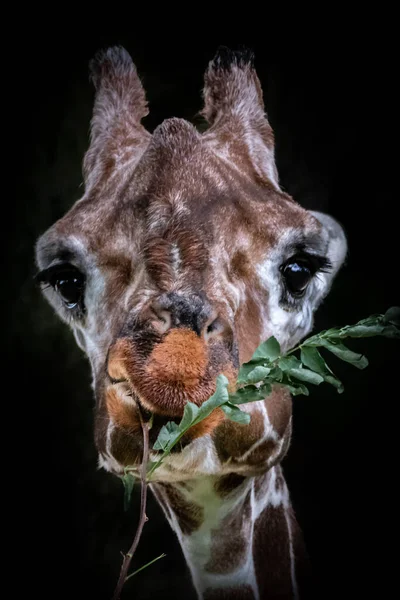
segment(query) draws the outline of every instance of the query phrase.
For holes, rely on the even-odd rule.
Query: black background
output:
[[[66,25],[62,10],[58,13],[24,15],[24,30],[17,17],[13,24],[16,44],[11,107],[15,109],[12,162],[17,169],[12,196],[2,199],[9,208],[3,237],[10,252],[4,326],[10,337],[3,349],[12,366],[5,376],[4,407],[11,409],[11,418],[4,417],[4,462],[11,470],[4,486],[13,511],[5,510],[3,531],[12,533],[2,541],[11,565],[3,584],[11,583],[15,597],[70,598],[110,600],[121,562],[120,551],[127,551],[134,534],[138,510],[138,493],[134,494],[131,509],[124,514],[122,483],[98,469],[92,435],[93,401],[88,363],[76,346],[71,333],[53,314],[31,281],[35,271],[33,252],[35,240],[82,195],[81,161],[87,146],[93,96],[86,64],[97,50],[115,44],[125,45],[137,66],[149,98],[150,114],[144,122],[150,131],[165,118],[176,116],[192,119],[201,107],[202,76],[219,43],[235,48],[242,43],[255,50],[255,63],[264,91],[266,108],[276,136],[276,160],[283,188],[305,207],[329,212],[341,222],[348,236],[349,256],[330,294],[318,312],[314,330],[350,323],[399,303],[398,155],[395,40],[389,13],[380,22],[372,14],[369,22],[335,23],[327,17],[306,33],[299,24],[296,36],[288,32],[285,21],[269,22],[258,33],[249,28],[235,32],[228,26],[211,32],[202,16],[187,17],[187,23],[200,22],[198,33],[185,26],[185,40],[178,22],[173,32],[156,13],[142,20],[122,14],[100,30],[95,23],[83,25],[78,14]],[[327,388],[315,389],[309,397],[295,397],[293,441],[284,466],[294,506],[322,586],[319,598],[361,598],[367,591],[377,598],[391,598],[396,576],[397,510],[397,401],[398,341],[378,339],[351,342],[351,348],[366,352],[371,364],[362,372],[333,359],[330,363],[346,387],[342,396]],[[131,580],[123,594],[126,598],[194,598],[189,576],[176,539],[153,500],[149,498],[149,518],[133,568],[166,551],[167,556]]]

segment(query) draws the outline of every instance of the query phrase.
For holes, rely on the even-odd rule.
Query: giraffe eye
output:
[[[331,270],[332,266],[329,260],[325,257],[303,252],[302,253],[292,257],[283,264],[280,268],[287,289],[293,297],[298,298],[302,297],[305,293],[308,285],[313,277],[319,272],[327,272]]]
[[[311,263],[302,258],[298,258],[294,259],[291,259],[283,265],[281,269],[285,282],[287,288],[292,295],[298,298],[303,296],[312,277],[315,271],[312,267]]]
[[[69,264],[65,264],[61,265],[56,265],[42,272],[37,276],[37,280],[42,283],[49,283],[59,295],[67,308],[72,309],[79,305],[82,306],[83,300],[85,277],[77,268]]]

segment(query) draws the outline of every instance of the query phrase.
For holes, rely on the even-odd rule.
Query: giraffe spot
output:
[[[236,570],[245,560],[247,555],[251,533],[251,512],[250,489],[242,503],[235,507],[218,525],[218,529],[212,530],[211,535],[211,553],[208,561],[204,568],[207,572],[221,574],[230,573]]]
[[[265,441],[255,448],[246,458],[246,464],[255,467],[265,465],[271,457],[277,448],[277,443],[273,440],[270,439]]]
[[[212,589],[206,589],[203,596],[204,600],[255,600],[256,597],[251,586],[244,584],[238,586],[222,588]]]
[[[224,498],[239,487],[247,478],[236,473],[230,473],[219,478],[215,483],[214,488],[220,497]]]
[[[176,486],[164,483],[158,483],[155,487],[158,493],[162,496],[164,501],[168,506],[170,511],[174,513],[181,531],[185,535],[190,535],[200,527],[204,519],[204,511],[202,507],[194,503],[187,501],[183,494],[180,493]]]
[[[285,510],[282,504],[276,507],[268,504],[254,523],[253,547],[254,565],[260,594],[260,598],[276,599],[293,598],[294,593],[291,575],[290,540]]]
[[[139,464],[141,461],[143,449],[142,439],[141,436],[133,436],[128,432],[122,429],[116,428],[112,431],[111,438],[111,446],[110,450],[112,455],[118,463],[124,466]]]
[[[273,386],[272,390],[265,400],[265,403],[269,419],[276,432],[282,437],[287,429],[292,413],[292,402],[290,394],[286,388],[282,386]]]
[[[251,422],[247,425],[242,425],[226,420],[215,430],[214,437],[215,447],[219,458],[223,464],[229,459],[235,462],[254,444],[262,437],[264,430],[264,418],[262,412],[256,409],[251,415]]]

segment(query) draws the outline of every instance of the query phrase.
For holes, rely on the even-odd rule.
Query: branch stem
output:
[[[123,587],[128,577],[127,575],[130,564],[138,545],[144,525],[148,519],[146,515],[147,485],[147,468],[149,453],[149,430],[150,424],[144,421],[139,408],[139,413],[143,436],[143,453],[142,462],[140,468],[141,490],[141,498],[139,522],[133,542],[128,552],[124,557],[119,577],[112,600],[119,600]]]

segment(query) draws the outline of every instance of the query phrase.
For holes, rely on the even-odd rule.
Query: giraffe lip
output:
[[[207,388],[203,388],[203,386],[196,381],[194,385],[185,390],[181,389],[177,386],[175,381],[161,381],[152,377],[147,373],[142,372],[140,377],[135,382],[129,377],[113,378],[107,373],[110,387],[114,388],[123,402],[131,405],[136,404],[141,410],[142,415],[146,420],[152,415],[171,419],[182,418],[185,406],[189,400],[199,405],[210,397],[215,392],[215,387],[211,382],[207,382]]]
[[[119,396],[125,403],[130,404],[136,404],[140,409],[141,414],[144,420],[146,421],[150,419],[154,412],[154,411],[149,409],[143,402],[138,392],[134,388],[129,380],[124,378],[118,379],[119,380],[109,377],[112,387],[115,388]]]

